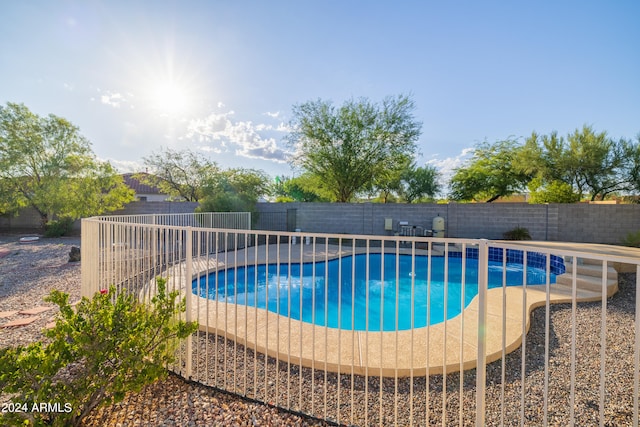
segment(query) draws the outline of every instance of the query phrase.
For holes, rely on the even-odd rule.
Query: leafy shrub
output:
[[[621,243],[625,246],[636,247],[640,247],[640,229],[639,231],[633,232],[629,232],[625,237]]]
[[[156,282],[158,292],[149,305],[139,302],[133,295],[122,293],[114,297],[115,288],[96,295],[90,300],[84,297],[74,310],[69,303],[67,294],[55,290],[45,299],[58,305],[60,310],[55,327],[45,332],[50,341],[47,345],[40,342],[15,348],[3,348],[0,352],[0,389],[7,393],[13,393],[12,402],[20,402],[26,411],[4,413],[0,418],[0,425],[13,425],[24,424],[64,426],[81,424],[83,418],[95,408],[121,401],[128,391],[138,391],[145,385],[165,376],[167,372],[165,366],[175,360],[171,343],[187,337],[197,330],[197,324],[176,320],[176,315],[185,311],[185,301],[176,302],[178,291],[166,293],[166,280],[158,278]],[[58,405],[55,411],[34,411],[32,407],[44,403]]]
[[[523,227],[517,227],[513,229],[503,233],[503,238],[506,240],[532,240],[528,229]]]
[[[45,237],[52,238],[56,237],[60,237],[68,234],[72,229],[73,224],[73,220],[69,218],[61,218],[61,219],[50,221],[46,224],[44,233]]]

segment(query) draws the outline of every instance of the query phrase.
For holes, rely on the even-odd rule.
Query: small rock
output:
[[[81,259],[81,255],[80,248],[75,246],[72,246],[70,251],[69,254],[69,262],[79,262]]]

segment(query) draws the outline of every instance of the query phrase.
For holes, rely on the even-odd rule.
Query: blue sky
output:
[[[124,171],[141,170],[142,158],[165,147],[197,149],[224,167],[254,167],[274,175],[293,175],[285,157],[290,149],[284,142],[292,105],[320,98],[339,104],[350,98],[367,97],[376,102],[388,95],[411,94],[416,104],[415,117],[423,123],[418,164],[432,163],[446,172],[460,163],[469,148],[480,142],[557,131],[563,136],[586,123],[617,138],[635,138],[640,131],[640,1],[543,1],[531,2],[491,1],[235,1],[53,1],[35,0],[0,2],[0,103],[20,102],[39,115],[55,114],[71,120],[92,143],[96,154]]]

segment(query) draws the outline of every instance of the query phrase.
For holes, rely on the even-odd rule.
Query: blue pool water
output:
[[[383,264],[381,254],[369,254],[369,264],[367,269],[367,255],[360,254],[326,262],[287,264],[274,264],[232,268],[212,273],[193,282],[193,293],[210,299],[261,308],[298,320],[318,325],[349,330],[389,331],[406,330],[415,327],[423,327],[445,321],[445,308],[444,257],[432,257],[431,280],[428,287],[428,257],[415,255],[415,268],[410,255],[403,255],[385,254]],[[462,308],[462,258],[449,258],[449,271],[447,284],[446,319],[459,315]],[[466,259],[466,268],[464,292],[464,307],[468,305],[478,292],[478,259]],[[523,285],[523,264],[507,263],[507,286]],[[489,288],[502,286],[503,266],[501,262],[489,261]],[[527,267],[527,284],[546,284],[546,274],[543,269]],[[352,266],[355,261],[355,280],[352,276]],[[556,275],[551,272],[550,279],[554,284]],[[396,317],[396,305],[399,309]]]

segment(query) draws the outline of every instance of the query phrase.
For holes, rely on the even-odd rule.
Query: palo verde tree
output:
[[[413,164],[401,174],[401,181],[400,194],[407,203],[417,202],[426,197],[433,198],[440,190],[440,186],[438,181],[439,177],[439,173],[436,168],[430,165],[426,165],[423,167],[419,167]]]
[[[402,162],[393,168],[389,168],[381,172],[370,184],[370,186],[366,191],[369,195],[375,197],[373,200],[384,203],[394,202],[398,201],[398,198],[403,189],[403,180],[409,170],[414,167],[413,159],[407,156]]]
[[[317,177],[324,190],[330,192],[336,201],[347,202],[353,199],[356,194],[373,188],[382,175],[389,171],[402,168],[408,158],[412,158],[416,148],[416,142],[421,132],[421,124],[413,117],[414,103],[408,96],[402,96],[384,98],[381,104],[373,103],[365,98],[347,101],[341,107],[336,107],[330,102],[321,100],[311,101],[294,106],[291,125],[294,130],[288,135],[288,141],[296,153],[292,158],[292,164]]]
[[[271,191],[272,195],[276,197],[276,202],[325,202],[330,200],[330,195],[322,195],[317,176],[306,173],[299,176],[291,178],[287,177],[276,177],[275,181],[272,185]]]
[[[79,129],[66,119],[53,115],[41,117],[33,113],[23,104],[7,103],[4,107],[0,106],[0,194],[2,198],[0,209],[6,212],[15,212],[24,207],[33,207],[39,214],[44,227],[51,220],[72,220],[122,208],[127,203],[133,200],[134,195],[109,163],[97,160],[87,139],[80,134]]]
[[[450,182],[451,192],[451,198],[455,200],[474,200],[492,202],[500,197],[507,196],[524,189],[531,178],[531,174],[522,168],[518,161],[521,147],[515,139],[508,139],[490,144],[486,142],[476,147],[470,160],[463,166],[456,170]]]
[[[592,128],[584,125],[582,129],[577,129],[567,137],[567,149],[568,165],[572,174],[571,178],[580,195],[584,193],[589,194],[592,200],[604,200],[606,196],[612,193],[630,191],[634,188],[631,170],[638,165],[638,147],[623,139],[615,140],[607,136],[607,132],[594,132]]]
[[[149,173],[141,174],[136,176],[143,183],[157,187],[164,193],[177,198],[182,198],[187,201],[198,202],[204,197],[204,188],[212,179],[220,173],[220,169],[216,163],[199,154],[188,149],[180,150],[166,149],[142,159]]]
[[[606,132],[595,132],[590,126],[583,126],[567,136],[567,138],[559,137],[556,132],[540,136],[534,133],[527,139],[523,148],[521,165],[536,176],[530,185],[539,202],[563,202],[579,200],[584,197],[588,197],[592,200],[604,200],[608,195],[618,192],[630,192],[638,189],[636,176],[640,166],[640,145],[624,139],[615,140],[609,137]]]

